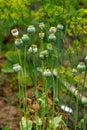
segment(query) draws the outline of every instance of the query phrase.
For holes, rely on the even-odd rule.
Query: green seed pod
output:
[[[49,41],[51,42],[55,42],[56,40],[56,36],[54,34],[50,34],[48,38]]]
[[[28,41],[29,40],[29,36],[27,34],[23,34],[22,39],[24,42]]]
[[[31,25],[27,28],[27,32],[30,34],[35,33],[36,30],[34,26],[32,25]]]

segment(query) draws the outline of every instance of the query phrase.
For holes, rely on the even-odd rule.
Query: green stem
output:
[[[76,107],[75,120],[75,130],[77,130],[78,120],[78,95],[76,98]]]

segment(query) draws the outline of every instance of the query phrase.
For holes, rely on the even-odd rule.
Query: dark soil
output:
[[[16,96],[17,91],[14,91],[16,90],[11,88],[17,88],[14,86],[14,82],[12,86],[12,82],[13,80],[11,75],[6,75],[1,72],[1,68],[3,61],[4,63],[5,57],[1,56],[0,57],[0,130],[2,130],[6,128],[8,128],[8,130],[19,130],[19,118],[20,120],[18,113],[17,107],[18,101],[17,94]]]

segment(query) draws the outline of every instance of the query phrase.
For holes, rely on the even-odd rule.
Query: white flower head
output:
[[[18,46],[22,45],[23,43],[23,42],[21,38],[17,38],[15,41],[15,45]]]
[[[35,33],[36,30],[34,26],[32,25],[31,25],[27,28],[27,32],[30,34]]]
[[[57,27],[58,30],[63,30],[64,26],[62,24],[58,24]]]
[[[53,74],[52,73],[49,69],[45,69],[43,72],[43,74],[45,77],[49,77]]]
[[[45,35],[42,31],[40,34],[39,32],[39,36],[42,40],[43,39]]]
[[[56,33],[56,29],[57,31],[56,27],[50,27],[49,32],[50,33],[54,33],[52,34]]]
[[[31,53],[35,53],[39,50],[38,49],[36,44],[33,44],[30,48],[29,46],[28,52]]]
[[[19,33],[18,29],[12,29],[11,32],[12,35],[16,37],[17,37]]]
[[[45,50],[41,52],[40,53],[39,57],[42,59],[49,57],[48,56],[48,52],[49,51]]]
[[[39,25],[39,27],[42,31],[44,29],[45,25],[42,21]]]
[[[70,107],[63,105],[61,105],[61,109],[66,112],[69,113],[73,113],[73,111]]]
[[[13,70],[16,72],[18,72],[23,68],[18,64],[14,64],[13,66]]]

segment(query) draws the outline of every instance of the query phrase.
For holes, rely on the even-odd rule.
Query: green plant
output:
[[[37,130],[42,130],[46,129],[49,130],[53,129],[56,130],[59,126],[62,130],[63,128],[68,129],[70,114],[74,120],[73,122],[74,126],[73,126],[75,130],[79,128],[79,114],[80,114],[79,110],[80,104],[84,106],[84,114],[82,114],[81,127],[86,129],[86,110],[87,99],[83,95],[86,88],[86,83],[87,63],[86,65],[87,56],[85,59],[85,63],[83,62],[86,51],[82,56],[83,48],[86,49],[86,25],[86,19],[87,9],[79,9],[79,1],[59,1],[57,5],[56,2],[52,1],[52,5],[50,0],[47,0],[44,2],[38,0],[36,1],[39,5],[36,12],[34,10],[30,13],[34,16],[36,21],[42,19],[46,24],[45,26],[42,20],[39,24],[36,22],[35,25],[29,25],[24,34],[22,35],[17,28],[11,30],[11,32],[14,37],[15,42],[14,43],[14,51],[10,51],[6,53],[7,61],[3,65],[2,72],[8,72],[17,73],[18,77],[19,93],[18,91],[19,105],[19,114],[22,105],[22,111],[24,116],[21,121],[21,130],[24,129],[31,130],[32,128]],[[32,99],[28,99],[26,94],[27,88],[27,78],[32,80],[34,101],[28,105],[28,102]],[[33,110],[33,115],[34,119],[30,120],[31,111],[31,107]],[[66,3],[68,6],[71,2],[75,5],[69,5],[73,8],[66,7]],[[60,114],[61,109],[64,113],[64,118]],[[38,84],[38,79],[39,81],[42,84]],[[74,109],[72,104],[74,101]],[[34,0],[29,2],[34,3]],[[82,62],[79,63],[80,59]],[[30,81],[28,79],[28,84]],[[45,6],[45,2],[47,3]],[[23,126],[23,122],[25,125]],[[54,16],[53,14],[54,11]]]

